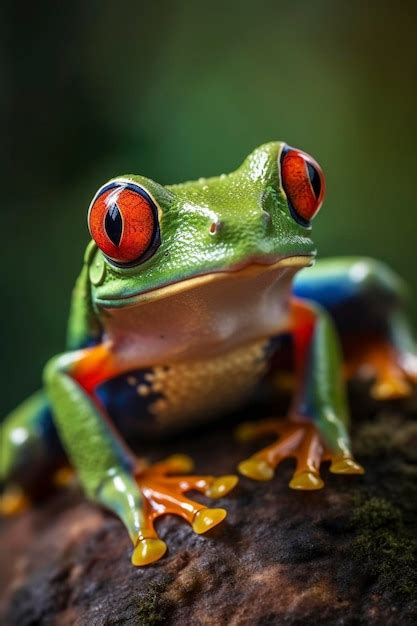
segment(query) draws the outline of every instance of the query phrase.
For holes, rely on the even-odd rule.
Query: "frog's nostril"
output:
[[[214,235],[218,233],[220,229],[221,225],[222,224],[218,221],[214,221],[210,226],[209,232]]]

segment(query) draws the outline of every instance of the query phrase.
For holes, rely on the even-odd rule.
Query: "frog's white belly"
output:
[[[214,416],[237,408],[246,402],[267,369],[269,337],[279,336],[288,326],[291,283],[296,267],[272,268],[267,267],[246,276],[245,272],[227,275],[223,282],[214,282],[140,305],[107,311],[104,320],[107,337],[113,343],[117,358],[125,371],[140,372],[139,376],[128,376],[147,412],[160,425],[174,425],[203,417]]]
[[[161,426],[171,426],[217,415],[237,408],[246,402],[265,373],[268,365],[267,352],[268,340],[260,340],[238,348],[222,355],[202,360],[194,360],[181,363],[177,362],[167,366],[156,366],[144,375],[144,381],[138,385],[132,376],[130,384],[135,384],[137,392],[140,396],[150,396],[155,399],[148,404],[148,411]]]

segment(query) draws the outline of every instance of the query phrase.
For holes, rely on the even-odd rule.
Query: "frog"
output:
[[[296,461],[289,485],[293,490],[320,490],[324,485],[320,467],[326,462],[334,475],[361,475],[365,470],[352,454],[346,381],[366,370],[370,376],[370,394],[378,401],[410,396],[417,381],[416,347],[406,309],[407,289],[403,280],[383,262],[366,257],[316,258],[317,252],[312,236],[312,224],[325,198],[325,179],[321,167],[309,154],[278,140],[258,146],[232,173],[165,186],[141,175],[121,175],[100,186],[87,210],[90,238],[71,300],[66,351],[50,359],[43,370],[43,387],[15,410],[2,422],[0,483],[4,486],[3,512],[17,509],[63,468],[63,452],[87,498],[115,514],[125,526],[132,542],[132,562],[136,567],[152,564],[164,555],[168,547],[157,534],[154,523],[161,515],[174,514],[186,520],[197,534],[205,533],[225,520],[226,509],[209,507],[187,497],[190,490],[214,498],[225,498],[238,482],[236,473],[219,476],[192,474],[192,460],[180,453],[152,464],[137,454],[131,442],[218,420],[225,420],[251,402],[267,398],[271,416],[241,424],[237,430],[238,439],[256,444],[256,438],[268,434],[274,441],[240,462],[237,469],[244,478],[262,482],[272,479],[280,463],[288,457]],[[291,355],[288,373],[293,395],[286,415],[276,409],[287,367],[279,357],[287,351]]]

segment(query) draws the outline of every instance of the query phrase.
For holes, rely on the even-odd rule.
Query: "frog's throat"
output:
[[[104,298],[97,298],[96,302],[100,307],[107,308],[122,308],[141,305],[142,304],[174,296],[185,291],[198,288],[211,283],[233,279],[247,278],[273,271],[279,269],[291,268],[295,271],[310,266],[314,263],[315,255],[310,253],[309,255],[300,255],[281,258],[275,262],[269,263],[255,261],[235,269],[219,270],[187,279],[172,283],[168,285],[144,292],[123,297],[106,299]]]

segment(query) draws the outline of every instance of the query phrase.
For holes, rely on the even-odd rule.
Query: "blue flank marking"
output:
[[[293,285],[293,294],[297,297],[310,300],[317,303],[323,307],[330,310],[343,302],[352,298],[357,295],[358,289],[358,285],[349,278],[348,274],[344,273],[324,276],[321,277],[313,274],[309,275],[308,271],[299,273],[295,278]]]
[[[123,433],[136,432],[138,429],[145,432],[151,432],[155,426],[155,418],[149,411],[149,406],[161,395],[152,393],[143,397],[137,393],[137,386],[143,384],[148,385],[144,377],[147,372],[153,371],[151,369],[128,372],[103,383],[95,390],[96,395],[102,403],[116,425]],[[136,382],[133,386],[127,382],[131,378],[135,378]]]
[[[58,436],[55,425],[53,419],[53,415],[48,403],[47,404],[46,400],[44,405],[38,413],[36,417],[36,421],[39,429],[41,433],[42,440],[47,442],[48,446],[55,446],[58,440]]]

